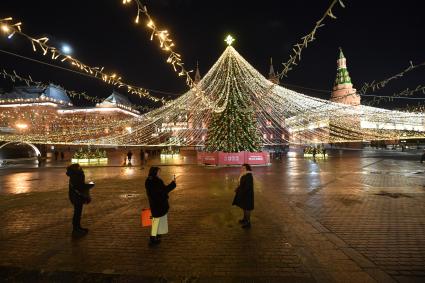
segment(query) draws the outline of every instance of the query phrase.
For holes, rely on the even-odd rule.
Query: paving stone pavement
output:
[[[419,162],[403,155],[376,155],[348,154],[316,162],[299,158],[286,158],[267,167],[254,167],[255,183],[255,208],[252,218],[253,227],[249,230],[242,230],[237,222],[242,213],[231,204],[239,172],[239,168],[221,168],[194,166],[164,166],[161,173],[165,181],[170,180],[173,174],[177,174],[178,188],[170,194],[169,232],[158,247],[148,248],[149,229],[140,227],[139,215],[142,208],[148,207],[143,184],[147,169],[125,167],[85,168],[87,179],[96,180],[92,203],[84,207],[83,224],[91,230],[86,237],[77,240],[70,237],[72,208],[67,198],[67,179],[62,168],[47,168],[27,170],[0,170],[0,215],[2,225],[0,231],[0,281],[47,282],[298,282],[425,282],[425,211],[424,168]]]

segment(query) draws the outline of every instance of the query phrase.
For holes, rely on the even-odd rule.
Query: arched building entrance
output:
[[[1,149],[6,146],[10,144],[25,144],[31,147],[35,152],[35,156],[41,155],[41,153],[39,149],[34,145],[30,143],[26,142],[7,142],[5,143],[1,145],[0,144],[0,149]]]

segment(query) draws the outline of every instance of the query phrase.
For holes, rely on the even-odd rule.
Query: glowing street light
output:
[[[17,123],[16,126],[18,129],[23,130],[27,129],[28,127],[28,125],[24,123]]]
[[[61,49],[63,50],[61,51],[65,54],[70,54],[72,53],[72,49],[69,45],[65,44],[64,44]]]

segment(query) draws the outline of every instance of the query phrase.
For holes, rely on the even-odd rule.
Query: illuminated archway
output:
[[[0,149],[6,146],[6,145],[13,144],[21,144],[19,143],[25,144],[29,146],[35,151],[36,155],[36,156],[41,155],[41,153],[39,149],[34,145],[30,143],[26,142],[7,142],[5,143],[1,145],[0,144]]]

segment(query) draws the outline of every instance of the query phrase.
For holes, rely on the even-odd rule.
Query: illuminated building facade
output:
[[[68,131],[76,132],[80,131],[80,137],[82,141],[101,137],[110,134],[110,130],[109,126],[113,124],[121,123],[122,127],[114,127],[115,133],[122,131],[131,131],[131,128],[126,126],[125,121],[140,117],[140,112],[132,108],[129,100],[124,96],[114,91],[111,95],[102,102],[95,105],[95,107],[75,107],[68,96],[65,90],[58,86],[51,84],[47,87],[27,86],[20,86],[16,87],[10,92],[0,94],[0,134],[29,133],[43,135],[47,135],[52,132],[63,134],[63,142],[66,143],[66,135]]]

